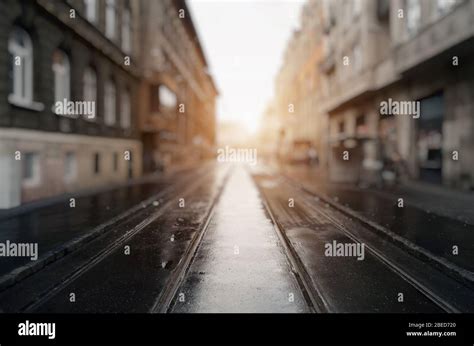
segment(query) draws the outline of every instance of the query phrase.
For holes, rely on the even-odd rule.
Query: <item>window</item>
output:
[[[343,119],[342,121],[338,123],[338,132],[339,134],[343,134],[344,133],[344,129],[345,125]]]
[[[40,182],[40,168],[39,155],[36,153],[29,152],[24,154],[23,159],[23,169],[22,171],[23,175],[22,177],[23,181],[23,185],[27,186],[37,186]]]
[[[129,53],[131,50],[131,16],[130,9],[126,7],[125,7],[123,11],[122,20],[122,48],[124,52]]]
[[[18,27],[15,27],[10,35],[8,43],[8,49],[10,56],[10,90],[9,101],[13,103],[30,104],[33,102],[33,49],[30,37],[26,31]]]
[[[420,24],[421,14],[421,8],[419,0],[406,0],[407,14],[407,26],[408,34],[411,35],[415,35],[418,30]]]
[[[116,90],[115,83],[110,80],[106,82],[105,87],[105,114],[104,120],[106,125],[112,126],[116,124]]]
[[[90,102],[94,104],[94,109],[96,110],[97,92],[97,75],[95,71],[92,67],[87,67],[84,72],[83,87],[84,88],[83,93],[84,101]],[[94,121],[96,118],[96,111],[93,111],[95,116],[88,115],[85,117],[87,120]]]
[[[116,152],[114,152],[113,155],[113,169],[116,173],[118,171],[119,157],[118,153]]]
[[[356,44],[353,48],[353,56],[354,72],[358,72],[361,70],[362,66],[362,55],[361,51],[360,44]]]
[[[130,94],[128,90],[125,90],[121,98],[121,114],[120,123],[122,128],[130,128],[131,122],[131,105]]]
[[[456,0],[436,0],[437,4],[437,14],[439,15],[443,15],[450,11],[456,4]]]
[[[97,9],[98,5],[97,0],[84,0],[85,10],[86,19],[93,23],[96,23],[98,18],[97,13],[98,13]]]
[[[352,0],[350,1],[354,1],[353,6],[353,14],[355,18],[361,14],[362,6],[361,0]]]
[[[150,111],[153,112],[159,112],[160,107],[159,106],[159,86],[155,85],[152,85],[150,88]]]
[[[94,156],[93,167],[93,171],[95,174],[99,174],[100,172],[100,155],[99,153],[95,153]]]
[[[65,98],[67,102],[70,98],[70,69],[69,60],[67,56],[63,51],[59,50],[55,50],[53,54],[53,62],[52,67],[54,78],[54,98],[55,102],[62,102]]]
[[[64,169],[64,177],[66,182],[69,182],[75,180],[76,176],[77,168],[76,158],[75,153],[71,152],[67,152],[65,156]]]
[[[176,96],[169,88],[164,85],[160,85],[159,90],[159,96],[160,104],[168,108],[173,108],[177,105],[177,100]]]
[[[365,125],[365,115],[360,115],[356,117],[356,127],[362,126]]]
[[[116,35],[116,4],[115,0],[106,0],[106,12],[105,19],[106,23],[105,32],[106,36],[110,38],[110,39],[114,39]]]
[[[356,133],[360,135],[365,135],[367,132],[366,119],[365,115],[360,115],[356,117],[356,121],[355,126],[356,124]]]
[[[128,150],[130,154],[130,159],[126,162],[128,162],[127,167],[128,172],[127,174],[129,179],[133,178],[133,161],[132,163],[133,155],[133,151],[130,149],[126,149]]]

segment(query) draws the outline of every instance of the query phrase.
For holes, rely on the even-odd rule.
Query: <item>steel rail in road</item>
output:
[[[141,232],[144,228],[163,215],[175,202],[173,199],[163,203],[159,209],[151,215],[145,218],[139,223],[114,240],[94,256],[78,267],[65,278],[40,294],[39,298],[20,309],[20,312],[33,312],[67,286],[101,262],[120,247],[126,242]],[[182,191],[180,191],[180,195],[184,197],[189,196],[193,191],[197,190],[208,177],[208,172],[201,172],[197,179],[196,176],[184,177],[183,186],[189,185]],[[137,217],[146,214],[146,209],[142,209]],[[84,247],[89,244],[88,242]]]
[[[291,266],[296,279],[305,299],[307,304],[313,312],[320,313],[326,313],[331,312],[327,300],[325,299],[321,289],[311,278],[299,256],[286,235],[283,227],[276,218],[272,209],[265,197],[265,195],[259,184],[253,179],[254,182],[260,193],[263,205],[274,226],[275,231],[284,249],[285,254]]]
[[[347,216],[356,220],[364,226],[375,231],[375,232],[402,247],[407,251],[418,257],[419,257],[444,271],[457,281],[460,281],[472,289],[474,289],[474,273],[457,265],[450,261],[433,253],[426,249],[417,245],[411,241],[395,233],[383,226],[367,218],[360,213],[332,200],[331,198],[323,194],[319,194],[308,188],[302,184],[296,181],[290,176],[285,174],[281,174],[282,177],[296,185],[302,190],[312,195],[314,195],[324,202],[330,205],[335,209]]]
[[[203,222],[198,230],[194,235],[179,262],[171,274],[170,277],[149,311],[151,313],[166,313],[170,311],[176,299],[176,295],[180,286],[181,286],[198,250],[202,240],[210,224],[216,206],[220,198],[231,173],[229,168],[217,193],[207,211]]]
[[[419,292],[444,311],[450,313],[460,313],[461,311],[434,292],[428,287],[418,280],[412,275],[381,252],[363,241],[340,222],[328,213],[326,211],[318,209],[317,212],[324,217],[342,233],[355,242],[360,243],[364,243],[369,252],[384,265],[413,287]],[[321,199],[321,196],[313,192],[303,188],[297,183],[287,177],[280,175],[292,187],[302,192],[300,196],[303,200],[310,205],[313,202],[309,196]],[[335,210],[338,210],[331,205],[328,205]]]
[[[87,244],[102,236],[119,223],[135,213],[142,212],[144,208],[150,207],[155,201],[159,200],[174,187],[170,186],[157,193],[134,205],[108,220],[90,229],[83,235],[77,238],[74,238],[64,243],[57,248],[50,251],[45,255],[41,257],[36,261],[14,269],[0,277],[0,293],[7,290],[32,275],[44,270],[46,267],[81,248]],[[184,173],[183,181],[191,181],[191,173]],[[11,284],[2,282],[1,278],[12,276]],[[206,169],[202,168],[198,171],[201,175]]]

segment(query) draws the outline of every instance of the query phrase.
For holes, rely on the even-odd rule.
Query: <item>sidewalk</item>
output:
[[[458,191],[425,183],[415,182],[408,182],[390,191],[388,190],[372,190],[375,192],[387,192],[403,198],[407,203],[430,212],[466,223],[474,226],[474,193]]]
[[[401,186],[395,189],[362,189],[352,185],[333,184],[322,181],[316,178],[316,174],[307,169],[297,168],[285,168],[282,173],[303,185],[306,189],[324,196],[341,205],[349,208],[365,218],[412,242],[416,245],[427,250],[434,255],[469,271],[474,272],[474,210],[474,195],[429,188],[418,184]],[[400,209],[397,205],[398,198],[404,198],[404,207]],[[453,254],[453,245],[458,247],[458,254]]]

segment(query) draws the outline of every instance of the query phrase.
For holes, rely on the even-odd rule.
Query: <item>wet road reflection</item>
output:
[[[249,174],[243,167],[237,167],[230,178],[217,204],[215,212],[182,287],[178,293],[184,293],[184,301],[176,300],[173,312],[308,312],[308,308],[290,268],[283,250],[273,226],[264,211],[258,191]]]
[[[366,192],[361,199],[361,192],[346,190],[333,190],[327,192],[330,197],[358,212],[381,225],[439,256],[443,257],[460,266],[474,272],[474,226],[470,225],[425,211],[417,208],[406,206],[402,208],[397,207],[396,200],[392,200]],[[453,255],[453,245],[459,246],[459,254]]]
[[[8,241],[19,243],[38,243],[39,256],[65,243],[86,233],[144,200],[162,191],[180,176],[179,174],[174,178],[158,178],[154,181],[116,188],[98,193],[76,198],[76,208],[70,208],[68,199],[14,216],[0,218],[0,242]],[[29,262],[29,258],[16,257],[2,258],[0,269],[0,275]]]
[[[373,191],[368,189],[351,188],[334,184],[327,184],[319,183],[318,180],[304,172],[286,171],[287,174],[310,190],[318,194],[323,194],[335,201],[361,214],[368,219],[377,223],[433,253],[450,261],[461,267],[474,272],[474,226],[458,220],[435,214],[431,211],[405,204],[403,208],[397,207],[398,196],[382,192]],[[436,204],[442,208],[444,202],[441,198],[438,204],[430,200],[430,204]],[[453,254],[453,245],[459,248],[458,254]]]

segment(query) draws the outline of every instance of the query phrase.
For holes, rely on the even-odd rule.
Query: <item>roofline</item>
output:
[[[177,10],[184,9],[185,13],[184,19],[187,23],[186,27],[189,30],[194,42],[197,46],[199,55],[202,59],[206,68],[209,67],[205,53],[201,44],[201,40],[200,39],[192,18],[191,12],[187,5],[186,0],[180,0],[172,2],[178,7]],[[206,73],[209,79],[216,94],[220,94],[213,78],[209,73]]]

